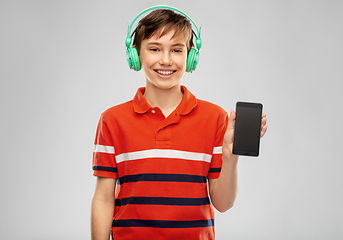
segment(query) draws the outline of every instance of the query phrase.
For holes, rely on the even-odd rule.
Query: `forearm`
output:
[[[238,172],[237,168],[238,162],[238,156],[232,155],[231,158],[227,158],[223,157],[223,160],[221,172],[218,179],[209,180],[211,181],[210,193],[211,201],[214,207],[220,212],[224,212],[231,208],[234,204],[237,195],[238,189]]]
[[[114,205],[115,205],[113,201],[104,201],[100,199],[93,198],[92,202],[91,217],[91,239],[94,240],[109,240],[113,219]]]

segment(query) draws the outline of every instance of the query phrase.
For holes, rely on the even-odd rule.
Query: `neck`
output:
[[[181,91],[180,85],[176,85],[171,88],[166,89],[162,89],[150,84],[146,84],[146,88],[145,91],[144,96],[147,102],[153,107],[159,107],[166,118],[169,114],[173,112],[182,100],[183,94]]]

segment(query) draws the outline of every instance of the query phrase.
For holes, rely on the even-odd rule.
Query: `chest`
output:
[[[201,116],[195,111],[185,116],[180,115],[176,112],[171,113],[166,119],[158,108],[155,108],[144,114],[137,114],[126,119],[121,117],[120,121],[115,122],[112,128],[112,136],[117,154],[155,149],[171,149],[183,151],[196,152],[211,154],[213,150],[213,145],[215,140],[217,123],[216,119],[209,116]]]

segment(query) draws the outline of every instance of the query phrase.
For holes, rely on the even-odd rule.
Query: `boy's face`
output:
[[[146,78],[146,84],[150,84],[161,89],[168,89],[180,86],[180,81],[186,69],[187,51],[186,38],[181,34],[172,38],[175,30],[172,30],[160,38],[157,38],[155,33],[150,39],[145,39],[141,42],[140,57],[142,68]]]

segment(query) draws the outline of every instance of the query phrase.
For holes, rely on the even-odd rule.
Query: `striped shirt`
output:
[[[112,230],[114,240],[129,239],[174,239],[178,238],[190,240],[207,239],[214,239],[214,212],[209,199],[207,179],[219,177],[222,161],[222,143],[228,120],[227,113],[217,105],[198,99],[182,85],[183,98],[178,107],[166,119],[158,107],[152,108],[146,101],[143,95],[145,88],[139,88],[133,100],[110,108],[102,114],[98,124],[93,155],[93,164],[94,176],[98,176],[118,179],[115,194],[116,198]]]

